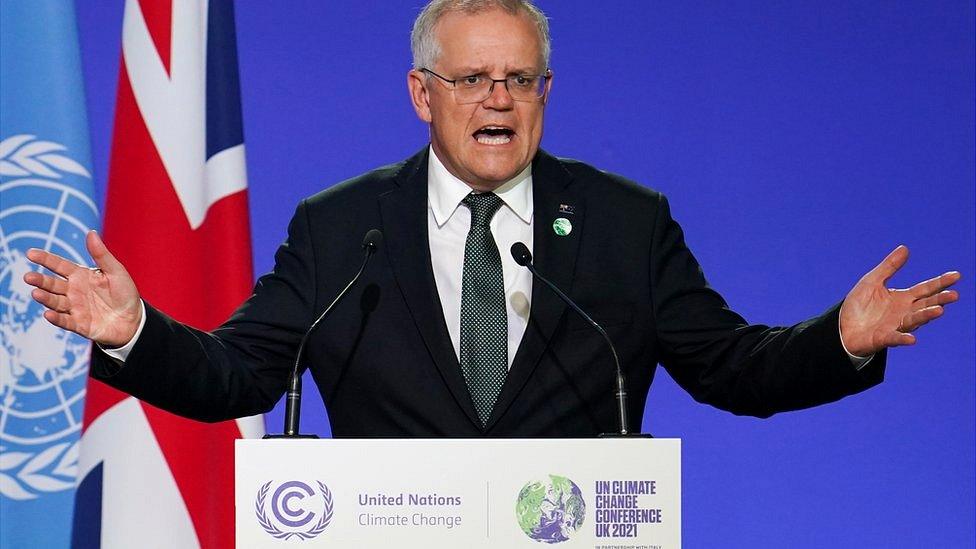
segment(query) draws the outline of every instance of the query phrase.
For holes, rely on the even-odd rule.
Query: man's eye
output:
[[[519,87],[531,87],[535,80],[535,77],[522,75],[519,75],[512,78],[512,83]]]
[[[471,87],[476,86],[480,83],[482,79],[480,75],[470,75],[460,79],[460,83],[466,86],[470,86]]]

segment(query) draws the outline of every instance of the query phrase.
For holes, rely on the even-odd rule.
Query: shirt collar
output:
[[[437,156],[431,146],[428,158],[428,201],[438,227],[442,227],[450,218],[461,202],[473,190],[467,184],[449,172]],[[502,199],[505,205],[527,224],[531,223],[533,211],[532,168],[531,162],[525,169],[496,189],[494,193]]]

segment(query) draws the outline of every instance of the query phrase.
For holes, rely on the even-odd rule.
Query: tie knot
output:
[[[463,203],[467,205],[471,212],[471,227],[487,227],[490,221],[501,205],[503,201],[496,195],[490,192],[477,194],[471,193],[464,198]]]

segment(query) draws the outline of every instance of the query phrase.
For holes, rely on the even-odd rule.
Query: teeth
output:
[[[506,135],[500,136],[496,136],[478,135],[476,139],[480,144],[489,145],[500,145],[509,143],[511,141],[511,137]]]

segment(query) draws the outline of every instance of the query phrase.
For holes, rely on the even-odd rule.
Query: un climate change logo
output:
[[[277,484],[273,481],[269,481],[261,486],[257,493],[255,503],[255,512],[258,522],[267,533],[276,538],[286,540],[296,537],[302,540],[311,539],[322,533],[330,523],[333,517],[333,497],[328,487],[320,481],[316,481],[318,492],[306,483],[295,479]],[[271,508],[271,516],[267,512],[267,507]],[[270,501],[267,500],[270,492]]]
[[[519,525],[525,534],[534,540],[547,543],[557,543],[566,541],[582,527],[585,515],[585,504],[580,488],[571,480],[565,477],[550,474],[546,480],[538,480],[527,483],[519,492],[516,505],[516,515]]]
[[[50,141],[39,140],[30,135],[16,135],[0,141],[0,495],[17,500],[25,500],[73,487],[77,473],[78,445],[75,439],[81,427],[90,342],[81,337],[56,328],[42,318],[43,308],[31,299],[29,286],[22,281],[22,276],[33,268],[25,256],[27,248],[35,247],[48,250],[83,264],[87,263],[84,242],[87,231],[98,219],[97,209],[92,199],[69,183],[73,180],[81,182],[92,177],[85,168],[66,155],[64,146]]]

